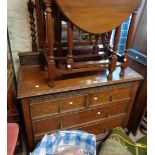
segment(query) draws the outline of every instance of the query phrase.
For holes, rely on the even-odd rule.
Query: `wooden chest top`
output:
[[[18,98],[24,98],[42,95],[55,93],[64,92],[68,91],[81,89],[94,87],[101,86],[111,85],[114,84],[127,82],[144,79],[142,77],[142,76],[130,68],[127,68],[125,72],[125,76],[120,78],[119,74],[120,72],[120,68],[118,68],[114,71],[112,80],[108,80],[107,77],[108,71],[102,72],[97,72],[89,74],[87,72],[86,76],[85,74],[75,75],[74,76],[69,78],[70,79],[59,80],[55,81],[55,86],[52,88],[47,85],[47,79],[48,75],[46,71],[41,70],[38,66],[26,66],[24,67],[20,67],[19,71],[18,84]]]

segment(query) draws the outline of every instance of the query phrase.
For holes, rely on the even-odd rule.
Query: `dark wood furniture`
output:
[[[131,48],[129,51],[129,66],[133,69],[135,70],[142,75],[143,75],[144,79],[140,84],[138,93],[136,98],[135,105],[133,108],[133,114],[130,123],[130,127],[135,135],[137,131],[137,130],[140,126],[140,125],[142,121],[142,126],[143,124],[146,129],[146,124],[147,120],[146,116],[148,116],[145,114],[147,109],[147,2],[148,1],[144,0],[143,1],[140,14],[138,19],[137,20],[137,27],[133,41]],[[143,118],[144,115],[144,121],[142,120]]]
[[[18,99],[20,99],[22,108],[28,143],[29,150],[32,151],[38,141],[42,138],[44,134],[50,134],[59,130],[72,129],[77,129],[86,131],[97,135],[97,142],[102,141],[109,132],[112,127],[121,126],[127,129],[129,125],[128,123],[129,119],[132,114],[131,112],[137,91],[140,79],[142,81],[142,76],[129,68],[126,69],[124,78],[119,76],[120,68],[117,68],[114,72],[112,81],[107,79],[108,70],[104,72],[96,72],[77,74],[69,78],[62,80],[55,81],[55,87],[51,88],[46,84],[48,77],[48,71],[44,71],[40,69],[40,62],[42,55],[36,52],[37,53],[20,53],[20,64],[18,84]]]
[[[72,1],[68,0],[63,1],[59,0],[46,0],[42,1],[36,0],[36,10],[38,31],[39,41],[39,47],[40,47],[45,60],[43,64],[43,68],[47,68],[48,72],[48,83],[52,88],[55,84],[53,82],[62,76],[68,74],[78,73],[92,71],[103,71],[107,69],[109,70],[108,79],[110,80],[112,79],[112,75],[116,67],[121,67],[120,76],[124,76],[124,72],[128,65],[127,55],[133,38],[135,21],[137,10],[142,0],[133,1],[129,0],[118,0],[117,2],[113,0],[97,0],[99,1],[89,0],[82,1],[76,0]],[[75,51],[73,39],[75,26],[78,29],[93,35],[95,36],[94,47],[92,50],[87,50],[88,53],[81,52]],[[130,16],[132,13],[132,16],[127,39],[126,47],[123,55],[117,55],[117,49],[120,35],[121,27],[121,23]],[[34,6],[30,0],[29,1],[29,9],[31,21],[32,41],[32,45],[33,49],[36,44],[36,40],[34,26],[34,20],[33,16]],[[62,21],[67,22],[67,41],[66,50],[63,49],[62,42]],[[111,35],[113,29],[115,29],[115,35],[114,40],[113,47],[110,46],[109,42]],[[104,48],[100,51],[98,44],[101,39]],[[88,60],[83,61],[83,58],[85,58]],[[90,58],[94,58],[94,60],[89,60]],[[99,58],[96,60],[95,58]]]
[[[19,127],[19,126],[21,123],[20,117],[18,104],[17,97],[17,85],[16,80],[14,67],[13,62],[11,47],[9,38],[9,34],[7,32],[7,123],[11,125],[15,126],[15,128],[19,128],[18,134],[15,131],[15,133],[12,131],[7,131],[12,133],[10,134],[16,134],[18,135],[13,135],[8,138],[13,138],[14,136],[18,136],[17,143],[13,143],[17,145],[13,146],[15,147],[14,154],[21,154],[22,150],[22,133],[20,128]],[[14,126],[13,129],[11,128],[8,130],[14,130]],[[10,141],[12,141],[11,139]]]
[[[9,36],[7,33],[7,50],[8,48],[7,53],[7,122],[9,123],[18,122],[19,124],[19,114],[17,106],[17,99],[16,86],[16,82],[15,73],[14,69],[12,56],[10,43]]]
[[[10,71],[9,70],[7,84],[8,88],[7,95],[7,120],[9,123],[14,122],[18,122],[19,124],[19,113],[17,107],[17,102],[16,93],[15,80],[15,76],[13,70],[12,72]]]

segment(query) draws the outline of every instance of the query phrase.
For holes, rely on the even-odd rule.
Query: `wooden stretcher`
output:
[[[56,78],[62,75],[82,72],[93,71],[103,71],[107,68],[109,70],[108,79],[111,80],[112,78],[112,74],[116,67],[121,67],[120,76],[124,76],[124,72],[128,64],[127,56],[128,54],[128,49],[130,48],[133,36],[134,27],[137,11],[141,3],[141,0],[46,0],[42,1],[36,0],[36,10],[39,42],[39,46],[42,50],[42,52],[45,58],[45,66],[47,66],[48,72],[49,86],[54,86],[54,82]],[[95,38],[94,45],[92,50],[84,50],[88,51],[78,55],[78,51],[74,50],[74,32],[75,28],[92,36]],[[124,54],[122,55],[117,54],[117,49],[121,31],[121,24],[131,15],[132,15],[127,38],[126,47],[124,50]],[[63,49],[62,40],[62,21],[65,21],[67,24],[67,35],[66,50]],[[110,44],[112,30],[115,30],[114,38],[114,42],[112,46]],[[99,49],[99,42],[103,45],[103,49]]]

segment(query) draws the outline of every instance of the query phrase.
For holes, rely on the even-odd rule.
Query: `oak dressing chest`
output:
[[[50,134],[59,130],[74,129],[83,130],[97,135],[97,142],[101,141],[110,131],[110,129],[119,126],[127,128],[128,124],[131,114],[132,107],[134,102],[140,80],[142,80],[142,76],[129,68],[126,69],[124,77],[119,77],[120,68],[116,68],[113,74],[113,80],[107,80],[108,71],[102,72],[93,72],[86,75],[85,74],[81,74],[68,79],[61,80],[55,81],[55,86],[52,88],[47,85],[47,81],[48,75],[47,71],[41,70],[38,65],[26,64],[26,59],[22,60],[20,55],[21,65],[19,69],[18,86],[18,99],[20,99],[22,108],[27,138],[28,143],[29,151],[33,150],[37,142],[46,134]],[[32,60],[28,62],[33,62],[35,59]],[[30,55],[29,58],[33,58]]]

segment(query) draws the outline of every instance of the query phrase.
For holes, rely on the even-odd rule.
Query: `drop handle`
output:
[[[89,108],[89,104],[90,103],[86,102],[85,107],[88,108]]]
[[[110,95],[110,99],[109,97],[110,103],[113,99],[113,95]]]
[[[62,111],[62,107],[63,106],[59,105],[59,113],[63,112]]]
[[[61,128],[62,130],[63,126],[62,120],[59,127],[60,130]]]
[[[69,101],[69,104],[72,105],[73,103],[73,101]]]
[[[108,132],[108,128],[106,128],[108,127],[104,128],[104,133]]]
[[[92,98],[96,101],[98,100],[98,97],[96,97]]]
[[[89,108],[89,99],[90,101],[88,94],[86,97],[86,102],[85,107],[88,108]]]
[[[107,112],[105,117],[108,118],[109,118],[110,115],[109,112]]]

